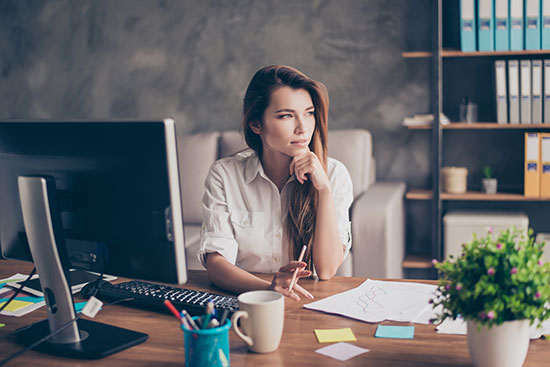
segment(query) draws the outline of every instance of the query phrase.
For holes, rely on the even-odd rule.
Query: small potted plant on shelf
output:
[[[490,228],[485,236],[479,238],[474,234],[472,240],[463,246],[463,251],[460,257],[449,256],[448,260],[440,263],[433,259],[434,266],[438,269],[440,277],[435,299],[431,301],[434,308],[439,307],[440,313],[434,323],[442,321],[448,318],[455,319],[460,316],[467,322],[468,347],[474,366],[520,367],[525,359],[529,343],[529,325],[537,322],[539,326],[542,322],[550,317],[550,263],[543,263],[542,259],[544,243],[535,243],[532,232],[520,231],[512,227],[496,236]]]
[[[482,183],[483,191],[487,194],[495,194],[497,191],[497,179],[493,177],[493,170],[492,166],[488,165],[484,165],[481,169],[482,177],[483,175]]]

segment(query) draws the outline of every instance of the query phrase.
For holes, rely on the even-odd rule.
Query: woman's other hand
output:
[[[308,265],[304,262],[293,261],[288,264],[280,268],[278,272],[274,274],[272,282],[269,288],[297,301],[301,299],[298,293],[310,299],[314,298],[312,294],[299,285],[297,281],[300,278],[311,276],[312,272],[304,268]],[[289,289],[295,269],[298,269],[296,280],[293,289],[289,291]]]

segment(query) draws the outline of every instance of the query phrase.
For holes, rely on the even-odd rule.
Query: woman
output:
[[[309,78],[296,69],[286,66],[275,65],[262,68],[253,77],[245,93],[242,127],[248,149],[214,163],[205,182],[205,194],[203,198],[203,222],[199,257],[207,269],[211,281],[218,286],[236,292],[261,289],[271,289],[298,301],[301,295],[314,298],[309,292],[297,284],[289,290],[293,274],[296,269],[298,278],[311,276],[314,268],[320,279],[332,279],[351,247],[349,209],[353,199],[351,179],[346,169],[340,162],[327,157],[327,133],[328,97],[324,85]],[[250,272],[274,273],[271,283],[257,277]],[[295,261],[303,245],[307,246],[303,261]]]

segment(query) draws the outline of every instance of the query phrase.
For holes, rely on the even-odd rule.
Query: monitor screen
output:
[[[152,121],[0,121],[0,244],[3,257],[32,261],[23,220],[18,185],[18,176],[36,176],[52,178],[55,184],[55,193],[66,250],[66,258],[71,267],[131,278],[182,284],[186,282],[183,225],[183,220],[177,159],[175,129],[173,119]]]

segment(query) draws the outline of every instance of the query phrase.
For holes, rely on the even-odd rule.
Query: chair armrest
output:
[[[353,253],[353,275],[360,277],[403,278],[402,264],[405,250],[405,221],[404,198],[406,186],[404,182],[377,182],[354,201],[351,214],[352,223]]]

